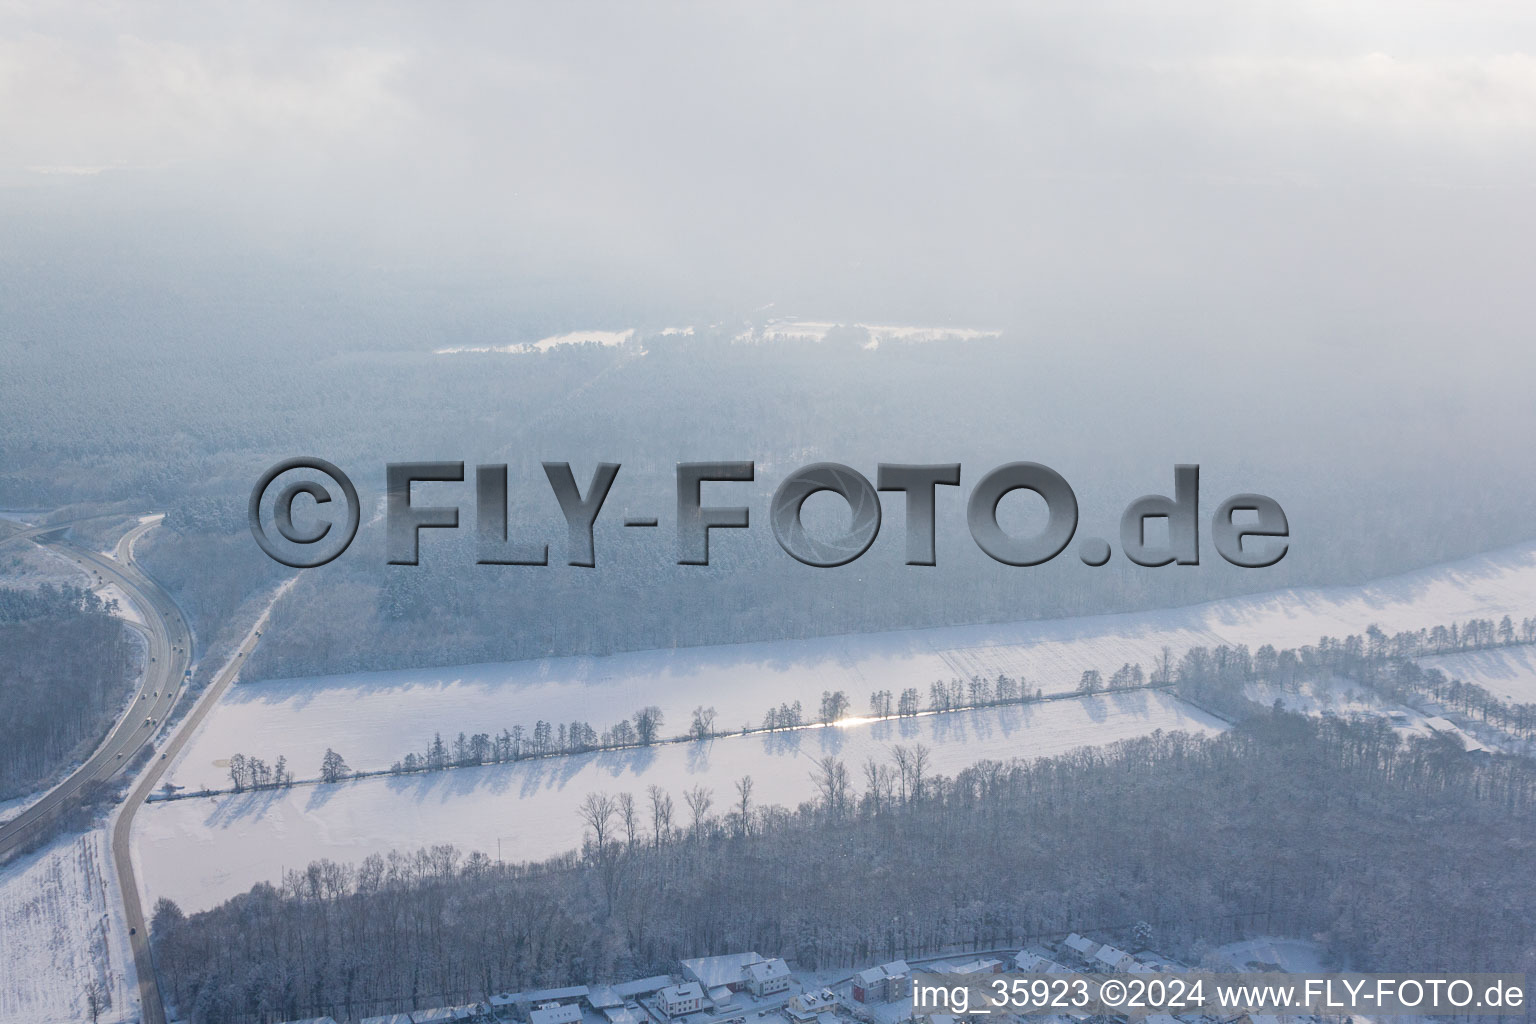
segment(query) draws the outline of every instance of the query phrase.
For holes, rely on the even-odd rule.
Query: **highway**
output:
[[[190,632],[184,617],[168,594],[139,569],[132,559],[132,544],[161,521],[157,518],[134,527],[118,541],[113,559],[64,540],[62,535],[72,523],[17,529],[13,522],[5,540],[27,537],[54,549],[89,573],[97,585],[114,583],[139,610],[148,642],[148,662],[137,693],[106,739],[84,763],[30,807],[0,826],[0,860],[44,832],[47,824],[63,810],[90,784],[105,781],[116,775],[153,736],[176,699],[190,663]]]
[[[116,584],[140,612],[149,642],[149,662],[139,691],[106,740],[88,760],[31,807],[0,827],[0,860],[43,833],[44,826],[90,783],[112,779],[160,729],[184,683],[190,664],[191,632],[175,601],[135,563],[132,545],[161,521],[159,516],[134,527],[118,541],[112,559],[63,539],[73,521],[34,527],[0,519],[0,544],[26,537],[53,548],[91,574],[96,585]],[[123,902],[139,991],[142,1024],[167,1024],[149,943],[149,931],[132,863],[130,842],[133,819],[186,742],[242,668],[269,616],[265,611],[237,646],[236,653],[214,678],[141,775],[112,822],[111,851]]]
[[[235,653],[199,696],[191,711],[178,725],[158,756],[153,760],[126,799],[112,827],[111,848],[125,907],[125,918],[132,930],[130,938],[137,974],[143,1024],[167,1024],[151,956],[149,933],[131,860],[131,834],[133,818],[220,697],[237,676],[254,648],[270,614],[270,604],[239,643]]]

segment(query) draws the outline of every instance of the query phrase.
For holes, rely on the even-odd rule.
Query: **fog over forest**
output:
[[[693,956],[752,948],[808,972],[1089,933],[1200,965],[1219,943],[1272,936],[1358,969],[1530,968],[1536,700],[1531,239],[1536,233],[1536,7],[1490,2],[1082,3],[440,6],[279,1],[240,5],[0,4],[0,545],[0,833],[0,1017],[226,1024],[401,1012],[514,987],[633,979]],[[810,463],[841,463],[875,483],[883,464],[960,464],[960,485],[936,488],[936,565],[908,565],[904,496],[882,493],[879,537],[848,565],[815,569],[780,548],[769,511],[776,487]],[[959,712],[1035,712],[1051,737],[997,730],[998,760],[953,732],[942,773],[906,746],[813,766],[816,800],[770,799],[692,756],[735,741],[762,780],[782,769],[747,745],[784,730],[844,731]],[[280,459],[328,459],[356,482],[361,525],[349,550],[324,566],[297,571],[263,554],[247,519],[252,486]],[[1079,506],[1075,536],[1054,560],[1023,568],[988,557],[967,525],[967,501],[989,470],[1021,460],[1060,472]],[[409,785],[474,788],[547,766],[550,781],[458,817],[511,833],[553,806],[582,846],[495,854],[467,833],[360,849],[405,834]],[[1120,519],[1138,497],[1175,494],[1175,466],[1199,464],[1198,564],[1134,565]],[[390,564],[387,464],[462,462],[465,479],[416,484],[414,505],[457,507],[459,528],[421,530],[419,565]],[[713,529],[707,567],[679,559],[679,464],[750,461],[752,480],[705,484],[704,506],[749,509],[750,529]],[[1290,529],[1279,564],[1241,569],[1219,555],[1212,515],[1239,493],[1273,498]],[[1121,618],[996,630],[984,624],[1144,612],[1256,594],[1264,636],[1218,637],[1227,603],[1183,614],[1153,665]],[[506,464],[509,540],[548,546],[548,565],[477,564],[476,466]],[[615,765],[655,744],[673,758],[646,780],[652,825],[636,828],[637,770],[622,844],[607,791],[576,792],[584,757]],[[620,465],[593,534],[596,566],[580,566],[547,466],[566,463],[583,495],[601,464]],[[969,639],[858,637],[883,656],[822,673],[853,641],[675,655],[673,649],[970,624]],[[702,666],[684,688],[613,661],[499,663],[640,651]],[[217,900],[156,890],[198,858],[224,872]],[[1018,490],[996,504],[1004,533],[1038,534],[1045,502]],[[803,506],[812,536],[835,537],[853,513],[820,493]],[[1042,677],[1076,629],[1082,681]],[[593,679],[623,707],[551,708]],[[1106,690],[1148,697],[1107,726],[1094,709]],[[283,877],[213,855],[242,844],[284,865]],[[1165,732],[1152,703],[1209,726],[1208,736]],[[301,528],[336,510],[309,496],[294,505]],[[380,809],[348,839],[364,795]]]

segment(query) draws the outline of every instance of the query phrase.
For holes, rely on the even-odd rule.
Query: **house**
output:
[[[620,1006],[613,1008],[606,1008],[602,1011],[604,1016],[609,1024],[641,1024],[641,1018],[632,1010],[625,1006]]]
[[[397,1014],[390,1014],[377,1016],[363,1019],[359,1024],[412,1024],[412,1019],[410,1014],[402,1013]]]
[[[298,1021],[294,1021],[286,1022],[286,1024],[338,1024],[331,1016],[322,1016],[324,1017],[310,1018]]]
[[[951,973],[960,974],[1000,973],[1004,964],[1001,960],[988,958],[971,961],[951,968]]]
[[[411,1024],[454,1024],[455,1018],[452,1008],[434,1008],[426,1010],[415,1011],[410,1014]]]
[[[680,961],[684,978],[696,983],[705,991],[721,986],[726,986],[733,992],[741,991],[747,984],[747,968],[754,964],[764,962],[765,958],[754,951],[691,959]]]
[[[792,997],[789,1001],[788,1007],[793,1018],[815,1017],[822,1013],[833,1011],[837,1004],[837,995],[829,988],[802,992]]]
[[[1069,969],[1051,959],[1046,950],[1040,947],[1030,947],[1020,951],[1013,959],[1015,969],[1022,972],[1051,974],[1070,973]]]
[[[1064,941],[1063,946],[1085,961],[1092,959],[1100,945],[1076,933],[1072,933]]]
[[[522,992],[513,994],[517,1003],[526,1006],[535,1006],[550,1002],[566,1003],[588,998],[590,993],[589,986],[579,985]]]
[[[711,989],[706,994],[707,1000],[713,1012],[717,1014],[736,1009],[733,999],[734,994],[728,986],[721,985]]]
[[[1093,957],[1093,966],[1100,967],[1110,970],[1120,970],[1125,962],[1133,962],[1133,958],[1128,953],[1106,943],[1096,951]]]
[[[656,1008],[670,1019],[699,1011],[703,1008],[705,994],[699,983],[694,980],[683,984],[669,986],[658,991],[656,995]]]
[[[586,997],[589,1005],[595,1010],[601,1011],[611,1008],[624,1006],[625,998],[611,986],[593,986]]]
[[[791,975],[786,962],[778,957],[747,965],[745,969],[746,977],[746,986],[753,995],[760,998],[787,991],[790,987]]]
[[[528,1013],[528,1024],[580,1024],[583,1016],[579,1005],[574,1003],[564,1004],[552,1001],[543,1003]]]
[[[890,1002],[905,998],[910,988],[910,968],[904,960],[898,960],[879,966],[870,968],[854,976],[852,987],[852,998],[861,1003],[875,1003]]]
[[[671,977],[666,975],[660,975],[615,984],[611,986],[612,990],[627,1000],[632,1000],[638,997],[649,995],[671,985],[673,981]]]

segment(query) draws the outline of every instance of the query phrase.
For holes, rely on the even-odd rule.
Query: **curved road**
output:
[[[134,562],[133,544],[162,520],[158,517],[132,528],[117,543],[112,559],[64,540],[63,533],[80,520],[34,527],[0,520],[0,544],[25,537],[54,548],[91,574],[96,584],[115,584],[140,611],[149,643],[149,662],[139,691],[106,740],[86,762],[32,806],[0,826],[0,859],[39,836],[46,825],[91,783],[112,779],[157,732],[179,695],[191,663],[191,632],[174,600]],[[131,858],[130,842],[133,819],[176,756],[245,663],[269,614],[265,611],[238,645],[235,655],[213,679],[125,799],[112,824],[111,851],[123,900],[139,991],[142,1024],[167,1024],[152,958],[148,930]]]
[[[148,641],[148,661],[138,692],[106,739],[83,764],[26,810],[0,825],[0,859],[44,833],[44,827],[72,803],[92,783],[105,781],[115,776],[152,737],[172,707],[190,664],[190,629],[173,600],[132,562],[132,543],[160,522],[158,518],[134,527],[118,541],[113,559],[64,540],[61,535],[72,523],[12,531],[5,540],[25,536],[53,548],[88,572],[97,584],[114,583],[141,612]]]

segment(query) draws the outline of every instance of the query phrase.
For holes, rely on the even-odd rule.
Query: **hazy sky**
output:
[[[809,316],[995,324],[1110,319],[1175,323],[1213,305],[1259,322],[1305,309],[1323,320],[1423,326],[1527,318],[1536,116],[1535,9],[1529,3],[1071,2],[1041,4],[434,4],[0,4],[0,210],[47,231],[60,210],[92,210],[79,238],[127,236],[131,251],[145,215],[208,228],[192,249],[313,254],[360,268],[445,277],[470,266],[488,282],[535,272],[616,295],[660,294],[680,308],[777,308]]]

